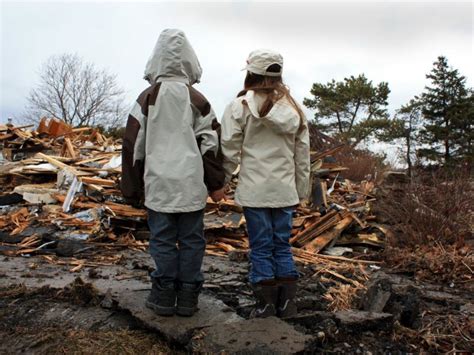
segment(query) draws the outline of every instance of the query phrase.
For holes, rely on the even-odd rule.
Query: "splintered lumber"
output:
[[[228,253],[235,250],[235,249],[232,245],[220,242],[218,242],[214,244]]]
[[[304,250],[311,252],[318,253],[328,244],[333,240],[338,237],[339,237],[342,232],[352,223],[353,219],[352,215],[348,215],[342,220],[334,227],[330,230],[320,235],[310,242],[303,247]]]
[[[28,228],[34,229],[37,223],[48,225],[54,219],[61,221],[61,228],[76,230],[82,235],[108,237],[100,247],[106,249],[115,247],[144,248],[137,240],[145,240],[150,236],[145,227],[147,211],[122,204],[123,200],[117,185],[122,172],[120,162],[121,141],[105,137],[96,129],[85,127],[75,129],[53,119],[44,119],[36,130],[21,130],[26,127],[0,126],[0,142],[3,146],[3,155],[9,159],[22,161],[17,163],[0,163],[0,178],[2,182],[4,197],[12,193],[15,186],[47,182],[58,185],[61,192],[55,189],[51,193],[58,202],[55,206],[42,200],[43,209],[32,208],[31,203],[24,195],[14,204],[27,204],[28,208],[7,210],[0,218],[0,227],[11,236],[19,235]],[[339,244],[352,243],[381,247],[386,239],[387,231],[374,231],[375,223],[371,222],[375,217],[369,215],[374,185],[372,181],[354,182],[338,178],[335,173],[346,169],[336,162],[322,161],[325,156],[332,155],[342,148],[337,142],[318,133],[321,145],[316,152],[311,152],[313,180],[312,199],[296,208],[290,239],[296,261],[314,264],[314,270],[338,282],[351,282],[346,279],[347,274],[374,262],[317,254],[335,242]],[[247,253],[249,246],[242,209],[232,199],[216,203],[208,198],[206,207],[205,228],[208,238],[207,253],[212,255],[227,256],[231,259]],[[35,239],[26,239],[24,244],[15,243],[20,253],[35,252],[46,244]],[[91,216],[91,220],[84,220],[60,212],[74,210]],[[352,234],[341,233],[350,226],[351,222],[363,228]],[[89,265],[84,260],[71,265],[73,272]],[[234,195],[236,178],[230,181],[229,197]],[[101,209],[100,214],[93,211],[80,211],[87,209]],[[58,174],[58,179],[53,183],[54,174]],[[108,172],[105,176],[100,172]]]
[[[22,129],[27,128],[34,127],[34,124],[28,124],[30,125],[16,126],[3,126],[3,124],[0,128],[0,132],[6,131],[9,130],[18,129]]]
[[[81,127],[79,128],[73,128],[71,132],[67,134],[69,134],[79,133],[92,130],[92,127]]]
[[[4,140],[9,139],[15,136],[16,135],[9,133],[11,134],[4,134],[0,135],[0,140]]]
[[[70,157],[74,159],[76,158],[76,153],[74,149],[74,147],[72,143],[70,138],[68,137],[67,136],[64,140],[66,145],[66,147]]]
[[[302,261],[313,263],[321,262],[321,260],[341,261],[350,263],[363,264],[379,264],[383,263],[379,261],[355,259],[339,256],[335,256],[320,254],[315,254],[311,252],[298,248],[292,247],[291,249],[294,256],[298,258]]]
[[[218,245],[222,243],[233,246],[233,247],[243,249],[248,249],[249,247],[247,240],[236,239],[232,239],[224,237],[219,237],[218,236],[216,245]]]
[[[112,186],[112,187],[116,185],[115,181],[106,179],[89,177],[83,177],[80,179],[83,183],[88,184],[89,184],[101,186]]]
[[[37,157],[41,158],[47,161],[54,166],[55,166],[60,169],[64,169],[69,171],[73,174],[76,175],[80,175],[81,173],[76,169],[60,161],[54,157],[41,153],[37,153]]]
[[[87,202],[75,201],[70,205],[76,208],[83,208],[87,209],[105,207],[111,210],[115,214],[119,216],[132,217],[146,218],[147,214],[145,210],[135,208],[131,206],[112,202],[106,202],[102,204],[97,203],[93,202]],[[54,197],[61,203],[63,203],[66,197],[65,195],[55,194]]]
[[[290,243],[296,246],[303,246],[321,234],[335,225],[341,220],[345,217],[344,212],[337,212],[336,210],[332,210],[322,217],[309,227],[305,229],[290,240]]]

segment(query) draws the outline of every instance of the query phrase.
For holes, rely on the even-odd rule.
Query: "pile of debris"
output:
[[[105,136],[95,129],[87,127],[73,128],[55,119],[43,119],[36,130],[28,130],[32,126],[15,127],[11,125],[0,127],[0,141],[3,146],[3,160],[0,166],[0,252],[8,256],[43,255],[47,261],[58,263],[68,262],[74,272],[82,267],[118,262],[117,248],[134,248],[144,250],[149,234],[146,224],[146,211],[126,204],[118,187],[121,171],[121,142]],[[374,200],[373,194],[374,182],[366,181],[356,184],[340,177],[345,167],[339,166],[329,157],[342,147],[337,146],[312,156],[313,189],[311,201],[297,208],[295,214],[291,241],[297,260],[307,264],[319,264],[324,261],[324,271],[342,280],[348,280],[340,271],[340,261],[358,264],[375,263],[362,257],[348,258],[341,255],[356,253],[363,256],[369,248],[382,249],[387,231],[375,223],[375,216],[371,215],[370,203]],[[209,199],[205,216],[205,228],[209,241],[207,250],[208,254],[226,256],[237,259],[245,259],[248,249],[244,218],[240,207],[230,200],[215,204]],[[94,253],[99,248],[112,251],[110,254]],[[58,256],[74,257],[70,261],[59,260]]]

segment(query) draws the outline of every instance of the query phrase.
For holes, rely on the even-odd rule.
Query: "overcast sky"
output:
[[[373,82],[387,81],[391,90],[389,99],[391,112],[420,92],[426,84],[425,75],[431,68],[438,55],[446,55],[450,63],[467,77],[469,86],[473,86],[474,67],[473,44],[473,6],[471,2],[343,2],[215,2],[186,3],[168,2],[152,3],[126,2],[11,2],[1,1],[1,77],[0,122],[5,122],[8,116],[20,119],[28,92],[38,82],[38,69],[49,56],[64,53],[77,53],[85,59],[116,74],[120,85],[127,91],[127,98],[131,104],[147,84],[142,78],[144,67],[159,34],[164,28],[179,28],[185,31],[199,58],[204,71],[202,81],[197,88],[205,94],[220,117],[225,106],[242,87],[244,72],[240,72],[250,51],[257,48],[270,48],[281,52],[284,58],[284,79],[300,102],[308,95],[312,84],[364,73]]]

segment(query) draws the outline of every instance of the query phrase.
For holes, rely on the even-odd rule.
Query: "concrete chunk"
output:
[[[388,313],[382,313],[351,310],[335,312],[335,318],[339,328],[348,333],[375,330],[379,331],[382,330],[392,330],[394,321],[393,315]]]
[[[218,353],[223,352],[227,353],[252,354],[290,354],[303,351],[313,338],[297,331],[294,327],[283,321],[275,317],[270,317],[262,319],[257,318],[219,325],[215,325],[205,329],[195,334],[190,344],[193,351],[203,353]]]
[[[169,317],[162,317],[157,315],[145,306],[145,301],[150,291],[148,290],[136,290],[134,291],[126,291],[114,297],[118,303],[118,307],[122,309],[127,309],[132,315],[140,320],[149,327],[154,329],[171,341],[177,342],[183,344],[187,344],[196,330],[203,328],[215,326],[219,327],[226,324],[243,320],[221,301],[211,296],[205,294],[201,294],[199,300],[199,311],[192,317],[181,317],[177,316]]]

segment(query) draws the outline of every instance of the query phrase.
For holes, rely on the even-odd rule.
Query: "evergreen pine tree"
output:
[[[434,64],[432,71],[425,76],[431,81],[431,85],[426,87],[421,96],[422,110],[424,121],[424,127],[421,132],[421,140],[426,146],[418,151],[421,157],[434,161],[442,162],[448,164],[465,157],[470,149],[472,153],[472,144],[465,140],[472,141],[472,119],[469,121],[469,112],[472,108],[472,101],[469,97],[465,82],[466,78],[459,74],[458,70],[449,67],[446,57],[440,56]]]
[[[320,83],[314,83],[310,92],[314,97],[304,99],[305,106],[316,111],[314,117],[317,128],[354,147],[387,127],[389,123],[387,110],[389,90],[388,83],[384,82],[375,85],[362,74],[356,77],[352,76],[339,82],[332,80],[326,84]]]

